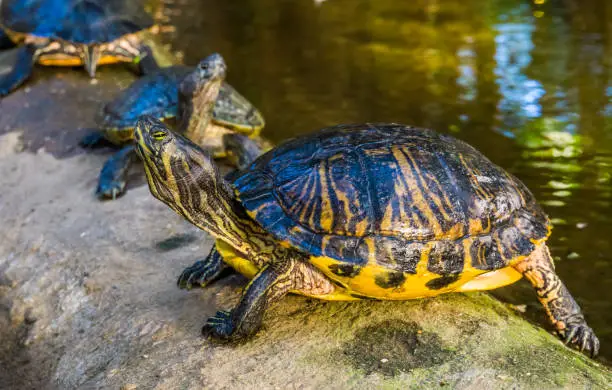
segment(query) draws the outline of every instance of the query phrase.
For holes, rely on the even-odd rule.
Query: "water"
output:
[[[560,275],[576,298],[602,343],[602,361],[612,362],[612,170],[612,3],[608,0],[527,1],[435,0],[404,1],[384,0],[246,0],[240,1],[184,0],[166,7],[167,22],[178,29],[166,39],[189,65],[216,50],[228,61],[228,80],[261,109],[268,123],[264,134],[276,141],[337,123],[375,121],[393,121],[436,129],[467,141],[525,182],[556,224],[550,243]],[[495,292],[496,296],[515,304],[527,304],[526,316],[549,329],[549,325],[531,287],[525,281]]]

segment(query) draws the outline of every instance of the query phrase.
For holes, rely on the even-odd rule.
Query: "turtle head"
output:
[[[144,116],[139,119],[135,132],[136,146],[137,151],[144,163],[148,184],[153,195],[181,214],[188,213],[199,201],[200,195],[208,189],[214,190],[222,179],[214,163],[208,154],[190,140],[180,134],[170,131],[161,121],[149,116]]]
[[[195,70],[186,77],[180,85],[179,96],[179,108],[180,122],[179,129],[191,139],[197,140],[204,134],[213,115],[213,109],[226,74],[226,65],[221,55],[215,53],[207,57],[199,63]]]
[[[193,74],[193,78],[198,86],[202,86],[209,81],[219,80],[223,81],[226,75],[227,68],[223,57],[217,53],[213,53],[201,61]]]
[[[187,138],[180,134],[172,132],[158,120],[148,116],[144,116],[139,119],[135,132],[136,149],[143,161],[150,190],[153,195],[192,223],[200,228],[240,249],[244,253],[255,253],[255,246],[259,252],[265,246],[274,247],[273,240],[251,219],[247,216],[243,207],[236,198],[232,187],[223,178],[209,155]],[[257,235],[258,239],[253,242],[244,238],[247,231],[252,236]]]

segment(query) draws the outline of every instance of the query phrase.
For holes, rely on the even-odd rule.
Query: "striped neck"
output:
[[[218,175],[213,183],[208,184],[207,195],[200,198],[200,207],[192,212],[191,222],[210,233],[217,238],[224,241],[239,251],[251,257],[263,253],[270,252],[275,245],[273,237],[252,219],[247,214],[243,206],[235,197],[230,185]],[[198,184],[195,189],[201,191],[206,187]]]
[[[182,134],[172,132],[160,121],[151,117],[144,117],[139,120],[135,133],[137,152],[143,161],[150,190],[153,195],[195,225],[249,257],[255,259],[267,256],[277,247],[276,239],[250,217],[235,195],[232,186],[224,179],[210,156],[196,144]]]
[[[223,80],[220,78],[208,81],[202,85],[195,79],[195,75],[188,75],[181,85],[179,95],[179,123],[178,130],[188,138],[199,144],[204,137],[208,126],[213,116],[213,111]]]
[[[183,216],[196,226],[230,245],[240,252],[251,257],[270,252],[276,247],[275,239],[247,214],[243,206],[236,198],[232,187],[222,176],[210,157],[195,145],[191,145],[191,153],[176,160],[171,158],[164,162],[166,172],[172,172],[172,176],[166,179],[166,183],[160,186],[159,180],[152,180],[158,182],[152,185],[158,189],[152,193],[166,203],[178,213]]]

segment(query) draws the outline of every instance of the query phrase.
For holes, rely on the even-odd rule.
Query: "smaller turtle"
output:
[[[142,74],[157,67],[149,48],[143,44],[139,33],[153,26],[153,19],[135,1],[119,0],[3,0],[0,5],[0,26],[3,31],[1,37],[5,48],[10,46],[7,37],[14,43],[19,45],[17,59],[13,66],[12,71],[0,77],[0,96],[6,95],[24,82],[30,75],[35,63],[53,66],[71,66],[84,65],[90,76],[94,78],[97,65],[124,62],[138,63]]]
[[[254,137],[258,136],[265,123],[262,115],[253,105],[230,85],[224,82],[225,74],[225,64],[220,54],[213,54],[205,59],[196,67],[175,66],[159,69],[138,79],[103,108],[97,120],[102,129],[86,136],[81,143],[86,146],[91,146],[103,139],[124,147],[109,159],[102,168],[96,193],[99,197],[113,199],[125,193],[125,189],[128,169],[136,157],[133,144],[134,128],[140,115],[149,115],[161,119],[178,118],[178,131],[185,133],[190,139],[209,150],[218,158],[225,156],[225,147],[222,140],[224,134],[239,132]],[[212,109],[212,118],[203,112]],[[221,80],[220,88],[216,88],[217,80]],[[211,100],[214,104],[208,107]]]
[[[526,186],[466,143],[430,130],[395,124],[360,124],[336,126],[284,142],[256,159],[231,179],[224,178],[208,154],[187,138],[172,132],[155,118],[143,117],[136,128],[137,151],[143,161],[151,193],[179,214],[216,238],[215,249],[205,262],[185,271],[178,284],[189,288],[195,279],[201,285],[215,278],[226,263],[250,279],[239,303],[230,311],[220,311],[208,320],[202,330],[205,335],[225,340],[239,340],[253,335],[261,325],[266,309],[290,292],[326,300],[382,299],[403,300],[434,296],[446,293],[488,290],[511,284],[524,277],[532,284],[558,335],[568,343],[594,356],[599,351],[599,341],[585,319],[579,306],[554,270],[553,260],[546,242],[551,232],[550,221]]]

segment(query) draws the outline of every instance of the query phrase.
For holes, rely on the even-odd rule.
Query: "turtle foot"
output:
[[[127,176],[130,167],[132,163],[137,157],[133,144],[125,147],[108,159],[104,165],[100,173],[96,195],[102,199],[115,199],[121,196],[126,192]]]
[[[235,326],[234,328],[233,322],[230,311],[218,311],[214,316],[209,318],[205,324],[202,329],[202,335],[205,337],[210,337],[222,340],[229,340],[234,332]]]
[[[583,352],[587,353],[592,357],[598,356],[600,343],[594,332],[586,323],[584,319],[582,316],[574,321],[568,321],[566,324],[566,328],[561,332],[557,332],[567,345],[571,345]]]
[[[104,182],[101,181],[98,185],[96,192],[97,197],[103,200],[114,200],[124,195],[126,185],[125,181],[112,180],[114,181]]]
[[[195,287],[205,287],[218,272],[218,271],[204,261],[197,261],[191,266],[186,268],[181,274],[178,279],[177,284],[179,288],[189,290]]]

